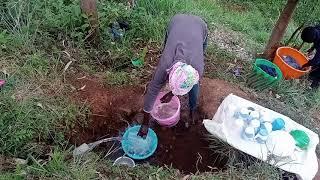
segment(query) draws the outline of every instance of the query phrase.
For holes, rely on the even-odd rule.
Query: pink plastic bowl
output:
[[[164,92],[160,92],[156,100],[152,111],[151,112],[151,116],[157,121],[159,125],[169,127],[175,126],[178,122],[180,119],[180,109],[181,107],[179,98],[176,96],[175,95],[169,103],[161,103],[160,100],[166,93]]]

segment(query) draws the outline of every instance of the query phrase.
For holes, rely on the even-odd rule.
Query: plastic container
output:
[[[275,131],[271,132],[266,142],[266,145],[269,152],[276,156],[281,157],[290,157],[294,154],[295,148],[295,141],[291,135],[287,132],[283,131]]]
[[[181,107],[179,98],[177,96],[173,96],[172,100],[168,103],[161,103],[160,100],[166,93],[161,91],[156,99],[153,109],[151,112],[151,116],[157,121],[159,125],[169,127],[175,126],[178,122],[180,119],[180,109]]]
[[[295,79],[299,78],[305,74],[310,71],[310,68],[305,71],[303,70],[299,70],[292,67],[284,61],[283,56],[290,56],[296,60],[296,63],[302,66],[308,62],[308,60],[306,56],[302,53],[295,49],[290,47],[281,47],[277,49],[275,57],[273,62],[279,67],[282,72],[285,79]]]
[[[294,130],[290,132],[290,133],[295,140],[296,142],[296,146],[297,146],[302,149],[307,149],[308,146],[310,142],[310,138],[309,137],[304,131],[300,130]]]
[[[260,130],[262,135],[267,135],[271,133],[272,131],[272,124],[269,122],[263,122],[262,124],[261,122]]]
[[[131,167],[135,167],[135,163],[132,159],[128,157],[123,156],[118,158],[117,158],[113,164],[113,166],[120,165]]]
[[[261,114],[257,111],[252,111],[251,113],[250,111],[250,116],[254,119],[259,119],[260,115]]]
[[[253,70],[251,74],[248,76],[247,85],[252,88],[259,90],[262,90],[273,87],[275,85],[280,81],[282,80],[283,76],[281,71],[278,66],[267,60],[263,59],[256,59],[256,60],[253,66]],[[259,67],[260,65],[264,65],[275,69],[277,75],[278,76],[274,77],[270,75]]]
[[[261,144],[267,143],[266,142],[268,138],[268,135],[264,135],[260,134],[260,131],[255,137],[256,142],[257,142]]]
[[[235,116],[238,118],[240,118],[246,121],[250,120],[249,119],[249,117],[250,111],[246,108],[241,108],[238,112],[237,111]]]
[[[245,140],[252,141],[254,140],[255,132],[254,128],[249,126],[250,127],[246,127],[243,132],[243,135],[242,135]]]
[[[256,119],[255,119],[251,121],[250,120],[249,126],[253,128],[254,128],[255,134],[259,131],[260,123],[260,121]]]
[[[279,118],[275,119],[272,123],[272,131],[283,130],[285,127],[285,121],[283,119]]]
[[[138,126],[129,127],[131,128],[127,129],[122,138],[121,144],[124,151],[126,155],[133,159],[140,160],[145,159],[151,156],[155,151],[157,147],[158,141],[157,135],[156,134],[153,130],[149,128],[148,133],[145,139],[137,135],[138,132],[141,126],[137,125]]]

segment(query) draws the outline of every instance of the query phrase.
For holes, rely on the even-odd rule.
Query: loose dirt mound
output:
[[[225,97],[232,93],[241,97],[248,99],[250,99],[248,95],[237,87],[237,86],[231,84],[225,81],[216,79],[203,78],[201,82],[201,86],[200,103],[199,108],[200,106],[200,110],[206,118],[212,118],[217,110],[219,106]]]
[[[82,143],[95,141],[104,137],[111,137],[121,135],[129,125],[133,123],[133,118],[136,113],[140,111],[143,104],[143,99],[144,87],[133,86],[119,87],[105,87],[97,78],[81,78],[72,81],[72,85],[78,89],[82,89],[75,92],[73,95],[74,100],[80,103],[85,103],[89,105],[92,114],[88,116],[88,121],[86,126],[78,124],[69,135],[71,142],[78,145]],[[183,105],[184,108],[181,114],[181,119],[178,125],[173,128],[162,128],[156,125],[153,128],[157,134],[159,141],[158,147],[156,153],[146,161],[152,164],[161,165],[170,165],[185,172],[210,171],[213,167],[221,169],[225,165],[226,161],[215,163],[216,157],[208,148],[209,144],[205,136],[206,131],[201,124],[201,118],[197,124],[188,129],[184,128],[184,122],[188,117],[188,113],[187,106]],[[223,81],[204,78],[201,84],[200,111],[204,113],[206,117],[212,117],[224,97],[231,93],[239,95],[247,98],[246,94],[237,88]],[[186,104],[185,98],[181,98],[182,104]]]

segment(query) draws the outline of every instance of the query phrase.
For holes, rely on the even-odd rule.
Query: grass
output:
[[[105,83],[113,86],[131,84],[135,79],[130,68],[126,66],[142,47],[152,44],[160,45],[163,40],[166,26],[171,16],[177,13],[189,13],[201,16],[206,20],[211,31],[219,27],[227,34],[231,31],[240,37],[236,44],[244,43],[244,48],[250,52],[259,52],[264,47],[284,1],[238,0],[221,1],[217,0],[139,0],[135,9],[128,9],[123,2],[102,0],[98,2],[101,38],[100,44],[96,47],[91,47],[83,41],[89,26],[86,17],[81,12],[78,0],[50,0],[46,1],[36,0],[31,1],[27,0],[4,0],[0,5],[0,78],[7,81],[6,86],[0,90],[0,154],[10,157],[18,157],[28,159],[29,163],[8,171],[1,171],[0,179],[93,179],[97,178],[116,179],[176,179],[184,176],[178,171],[170,167],[158,167],[145,165],[132,169],[122,169],[112,166],[110,162],[93,153],[81,159],[72,159],[70,152],[72,146],[68,143],[68,139],[64,136],[76,122],[85,120],[88,112],[87,107],[76,104],[69,97],[72,89],[66,82],[66,78],[71,77],[75,71],[83,71],[90,74],[103,73],[105,78]],[[320,96],[319,92],[310,92],[308,88],[309,82],[305,79],[297,81],[285,81],[272,91],[257,92],[246,87],[245,83],[246,75],[250,72],[252,60],[241,61],[232,52],[221,49],[214,42],[210,42],[207,52],[207,69],[206,76],[225,80],[239,85],[246,91],[256,95],[257,103],[286,115],[318,133],[319,129],[314,124],[312,116],[318,109]],[[202,173],[190,176],[191,179],[278,179],[281,175],[278,170],[266,164],[254,161],[250,165],[241,163],[239,153],[228,146],[223,146],[213,139],[212,149],[225,156],[234,157],[226,170],[220,172]],[[127,31],[121,41],[114,42],[109,32],[108,25],[118,19],[123,19],[130,22],[131,29]],[[295,27],[305,20],[304,13],[309,11],[307,6],[300,4],[297,12],[289,26],[285,39],[294,31]],[[242,67],[242,77],[235,77],[232,72],[237,67]],[[47,159],[43,158],[47,148],[51,151]],[[63,69],[69,61],[73,61],[64,73]],[[317,8],[310,16],[316,18]],[[221,146],[226,149],[216,148]]]
[[[129,73],[123,71],[117,72],[111,72],[107,71],[106,74],[105,80],[108,85],[119,85],[132,84],[132,79],[131,81]]]
[[[0,77],[6,80],[6,86],[0,92],[0,102],[1,109],[0,118],[1,130],[0,134],[1,154],[5,154],[15,156],[26,157],[27,144],[36,140],[45,142],[53,139],[56,144],[62,143],[66,143],[64,139],[64,134],[70,127],[76,119],[81,119],[84,109],[70,102],[69,98],[65,98],[63,94],[68,91],[68,85],[63,82],[61,70],[62,68],[56,59],[50,57],[43,51],[35,50],[22,46],[23,49],[16,49],[13,47],[8,46],[2,52],[0,70]],[[12,37],[6,37],[9,39]]]

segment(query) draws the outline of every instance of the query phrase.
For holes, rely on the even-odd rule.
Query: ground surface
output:
[[[207,171],[223,165],[214,163],[216,159],[211,159],[211,152],[207,149],[208,143],[203,135],[203,130],[197,126],[185,131],[182,125],[172,129],[164,129],[154,126],[161,142],[155,155],[135,168],[129,169],[112,166],[111,156],[104,158],[112,145],[104,144],[81,159],[72,158],[73,145],[94,141],[101,138],[121,135],[129,123],[134,125],[134,116],[142,107],[142,97],[145,87],[136,84],[145,84],[150,80],[161,54],[161,48],[167,24],[172,16],[177,13],[188,13],[200,16],[207,21],[209,29],[209,41],[206,56],[205,76],[214,80],[203,80],[200,101],[201,118],[212,118],[222,99],[230,93],[236,94],[287,116],[318,133],[320,92],[309,92],[309,82],[305,79],[284,82],[274,89],[261,92],[245,87],[246,75],[250,73],[255,54],[263,50],[279,14],[286,1],[238,0],[207,0],[189,1],[175,0],[138,0],[136,8],[129,8],[124,0],[118,1],[103,0],[97,1],[101,43],[93,44],[85,40],[91,32],[89,20],[82,15],[79,0],[57,1],[21,1],[7,0],[0,4],[0,55],[0,77],[8,82],[0,91],[0,179],[182,179],[246,179],[281,179],[282,172],[266,163],[256,162],[251,166],[240,166],[247,161],[239,157],[240,165],[230,162],[225,170],[186,176],[175,168],[164,166],[151,166],[147,163],[155,165],[170,165],[186,172]],[[308,12],[308,20],[317,20],[319,11],[312,1],[299,4],[288,28],[283,43],[306,18]],[[120,40],[113,39],[107,26],[119,19],[129,21],[130,28]],[[131,65],[131,60],[138,57],[145,60],[143,68],[136,68]],[[299,37],[291,45],[301,45]],[[144,58],[142,54],[144,47],[148,51]],[[120,149],[114,156],[124,155]],[[226,149],[218,149],[223,156]],[[218,142],[211,139],[210,145]],[[240,71],[240,75],[235,75],[234,71]],[[229,146],[227,150],[236,151]],[[184,110],[181,115],[188,115]],[[188,118],[181,117],[181,122]],[[181,98],[183,103],[187,98]],[[183,107],[187,109],[186,102]]]
[[[248,96],[236,86],[221,80],[203,78],[201,85],[201,92],[199,108],[201,113],[197,124],[192,126],[188,129],[184,127],[184,122],[188,117],[188,112],[185,98],[181,99],[183,108],[180,122],[174,128],[163,128],[154,123],[153,127],[156,132],[159,139],[158,148],[155,154],[147,160],[150,164],[161,165],[171,165],[175,168],[179,169],[184,172],[190,172],[194,173],[198,171],[210,171],[223,168],[227,160],[223,161],[219,161],[215,164],[217,157],[209,149],[209,143],[206,136],[206,131],[201,124],[203,117],[211,118],[219,106],[224,97],[231,93],[247,98]],[[136,114],[141,111],[144,87],[138,86],[111,87],[103,85],[97,77],[78,75],[69,82],[77,89],[72,98],[79,103],[86,103],[91,111],[86,124],[77,124],[69,136],[72,143],[79,145],[86,142],[87,143],[101,139],[106,137],[121,136],[129,124],[134,124]],[[105,151],[109,151],[109,146],[105,146]]]

